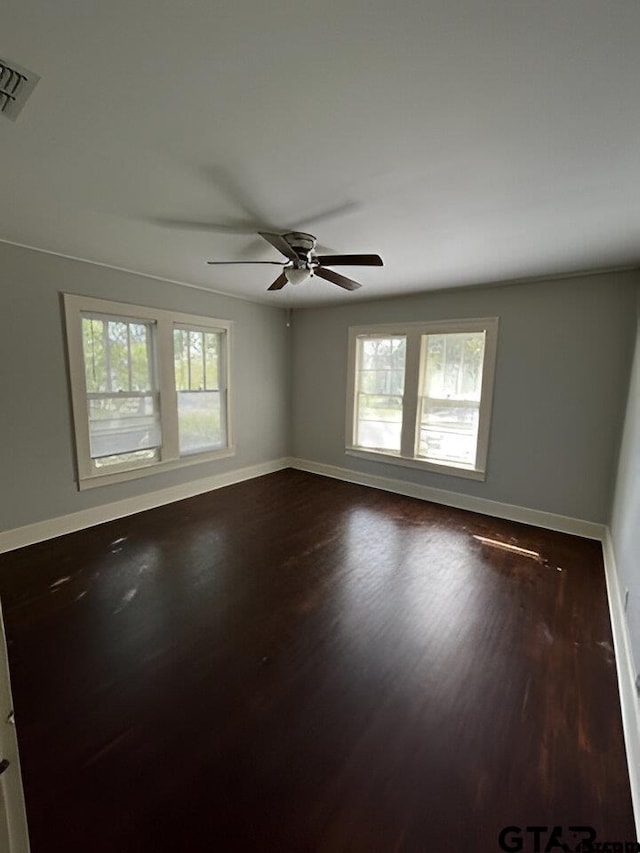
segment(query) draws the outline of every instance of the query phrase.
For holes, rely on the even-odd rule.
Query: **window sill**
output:
[[[174,470],[233,456],[235,455],[235,447],[231,447],[204,453],[186,456],[176,460],[162,461],[124,471],[97,473],[81,477],[78,482],[78,487],[80,491],[146,477],[167,471]]]
[[[420,470],[425,470],[430,472],[480,481],[486,481],[486,472],[482,470],[469,468],[443,463],[438,463],[422,459],[403,457],[389,453],[378,452],[351,447],[347,447],[345,451],[346,455],[352,456],[372,461]]]

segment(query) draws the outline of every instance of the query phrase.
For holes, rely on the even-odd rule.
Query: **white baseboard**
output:
[[[0,553],[15,549],[157,507],[290,467],[290,461],[287,457],[203,478],[92,508],[78,511],[73,513],[6,531],[0,533]]]
[[[606,529],[605,525],[597,523],[467,495],[376,475],[371,475],[339,467],[296,458],[292,458],[289,466],[300,470],[379,489],[440,504],[561,532],[602,541]]]
[[[626,617],[619,584],[612,538],[607,527],[603,540],[604,565],[618,679],[622,718],[628,765],[632,800],[635,818],[637,839],[640,839],[640,699],[635,685],[636,675]]]
[[[0,532],[0,553],[15,549],[170,503],[290,467],[300,470],[475,512],[594,539],[603,540],[606,528],[600,524],[434,488],[385,477],[361,473],[348,469],[302,459],[284,457],[279,459],[208,477],[134,497]]]

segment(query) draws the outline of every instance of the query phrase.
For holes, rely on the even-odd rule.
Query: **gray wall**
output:
[[[388,300],[295,311],[293,323],[292,385],[293,417],[293,454],[300,458],[526,507],[602,523],[607,522],[612,494],[615,463],[620,438],[635,329],[635,293],[639,277],[637,273],[615,273],[522,284],[435,292]],[[345,456],[345,411],[348,326],[359,324],[475,317],[496,316],[500,318],[495,393],[486,482],[479,482]]]
[[[618,464],[616,484],[610,526],[621,592],[624,597],[625,588],[629,590],[627,617],[633,652],[636,673],[640,671],[640,312],[638,318],[635,352],[627,404],[625,423]]]
[[[324,463],[598,522],[608,521],[636,326],[635,296],[640,276],[631,272],[507,286],[436,292],[388,300],[294,311],[292,329],[287,328],[282,310],[0,243],[0,315],[4,324],[0,344],[0,531],[290,455]],[[73,442],[60,293],[64,291],[235,320],[234,360],[236,457],[79,492],[75,484]],[[483,483],[357,459],[344,454],[347,340],[348,325],[404,320],[446,319],[479,316],[500,316],[498,359],[487,481]],[[627,470],[629,454],[638,460],[640,414],[630,423],[628,415],[621,467]],[[623,510],[630,502],[631,483],[619,477],[616,518],[618,537],[629,537]]]
[[[0,243],[0,315],[2,322],[0,346],[0,531],[35,522],[285,456],[289,451],[290,378],[289,373],[289,335],[283,311],[158,280]],[[79,492],[74,481],[74,453],[60,292],[69,292],[216,317],[235,321],[233,375],[234,425],[237,453],[234,457],[149,476],[141,479]]]

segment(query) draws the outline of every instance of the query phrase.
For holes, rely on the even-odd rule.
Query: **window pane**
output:
[[[83,316],[82,320],[85,373],[88,393],[105,392],[150,391],[152,387],[152,364],[150,356],[151,324],[141,323],[105,318]]]
[[[188,339],[188,331],[181,329],[174,329],[174,363],[176,391],[189,390],[188,363],[187,353]]]
[[[401,444],[403,400],[405,372],[406,340],[405,336],[371,337],[358,337],[356,392],[355,445],[364,448],[399,452]]]
[[[205,388],[208,390],[219,390],[220,357],[221,347],[221,335],[218,333],[205,333],[205,363],[206,377]]]
[[[370,394],[385,394],[402,395],[404,388],[404,370],[364,370],[360,371],[360,390],[365,393]]]
[[[389,396],[358,394],[358,411],[356,445],[364,448],[389,450],[399,452],[402,426],[402,398]]]
[[[96,319],[84,317],[82,321],[84,358],[87,390],[91,392],[106,391],[107,387],[106,353],[105,346],[104,322]]]
[[[149,391],[153,386],[151,378],[150,341],[151,330],[147,325],[138,323],[129,323],[131,367],[131,391]]]
[[[133,467],[141,463],[158,459],[158,452],[154,449],[148,449],[135,452],[119,454],[95,459],[94,462],[96,468],[106,468],[117,465],[122,465],[129,462]]]
[[[176,390],[183,391],[220,390],[221,359],[222,353],[222,333],[174,328],[174,358]]]
[[[189,390],[204,390],[204,353],[203,340],[204,336],[202,332],[191,330],[188,333],[189,337],[188,360]]]
[[[110,320],[107,324],[107,351],[108,379],[108,390],[119,391],[131,391],[129,377],[129,364],[127,340],[128,323]]]
[[[396,368],[404,372],[406,341],[405,336],[390,336],[388,337],[365,337],[359,338],[360,352],[360,369],[365,370],[384,370]]]
[[[482,368],[484,356],[485,332],[456,333],[424,336],[423,341],[426,341],[427,351],[424,364],[423,395],[430,398],[480,401],[482,378]]]
[[[178,391],[178,407],[180,452],[184,454],[200,452],[221,447],[226,445],[225,425],[222,415],[222,394],[217,391]]]
[[[88,397],[89,419],[90,455],[94,458],[137,451],[143,449],[159,447],[161,441],[160,420],[153,395],[129,397],[124,395],[92,397]]]
[[[454,462],[473,465],[475,463],[479,414],[478,405],[456,406],[443,406],[423,398],[418,455],[433,460]]]

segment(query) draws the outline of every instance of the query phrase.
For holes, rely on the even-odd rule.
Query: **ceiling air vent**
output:
[[[0,115],[10,119],[15,120],[22,109],[27,99],[40,78],[39,76],[13,62],[0,58]]]

